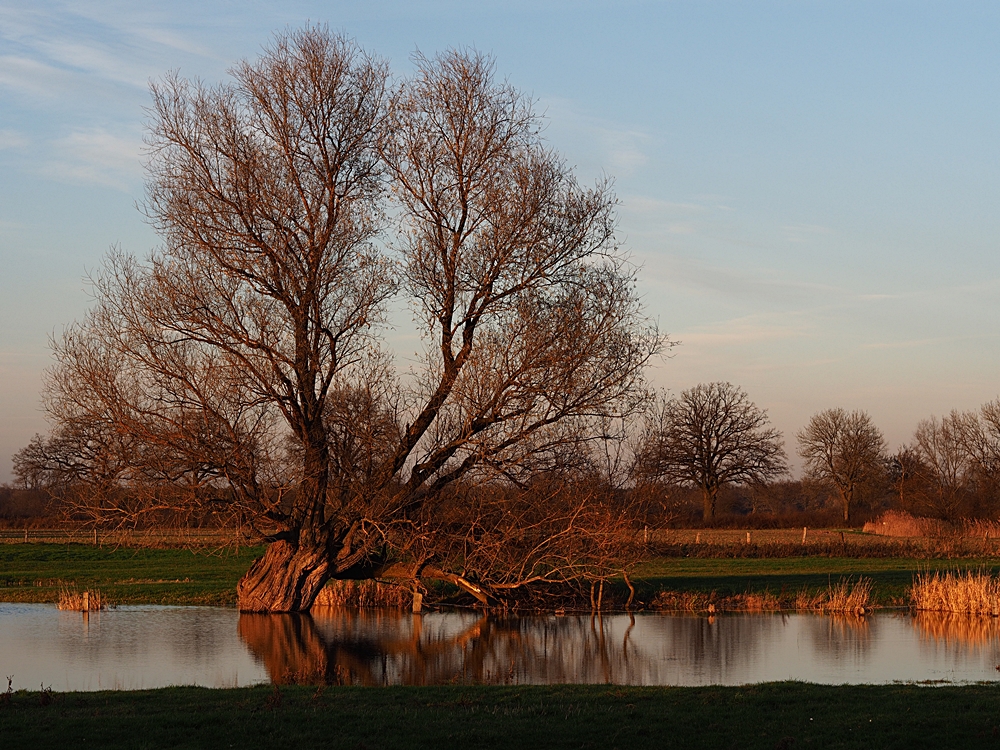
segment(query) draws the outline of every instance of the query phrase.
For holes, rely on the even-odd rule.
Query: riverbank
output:
[[[9,747],[58,748],[81,744],[115,748],[210,747],[273,748],[277,747],[380,748],[440,747],[545,748],[782,748],[952,748],[992,745],[1000,738],[1000,689],[987,685],[929,687],[908,685],[836,687],[799,683],[772,683],[740,687],[648,688],[606,686],[499,687],[463,686],[408,688],[300,687],[261,687],[237,689],[170,688],[150,691],[82,693],[16,692],[0,700],[0,735]]]
[[[77,543],[67,544],[35,543],[0,543],[0,601],[17,602],[53,603],[58,601],[61,587],[72,584],[81,590],[99,590],[106,600],[116,604],[152,604],[236,606],[236,584],[255,558],[263,554],[263,547],[200,549],[103,547]]]
[[[234,606],[236,583],[264,547],[186,549],[105,547],[82,544],[0,543],[0,602],[57,602],[63,585],[99,591],[107,600],[119,604],[157,604]],[[907,593],[916,573],[939,570],[971,570],[1000,571],[1000,557],[834,557],[823,555],[806,555],[795,557],[657,557],[641,565],[632,575],[640,606],[650,606],[662,592],[696,595],[692,598],[675,597],[676,601],[718,602],[732,601],[748,594],[793,603],[798,593],[817,594],[846,579],[872,581],[871,603],[877,606],[903,606],[908,603]],[[604,602],[611,602],[610,608],[619,608],[629,595],[623,581],[610,581]],[[659,602],[671,601],[670,596],[660,596]]]

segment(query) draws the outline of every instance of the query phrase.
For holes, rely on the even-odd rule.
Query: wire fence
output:
[[[0,544],[32,543],[85,544],[94,546],[153,547],[204,547],[247,546],[256,542],[241,530],[228,528],[215,529],[207,528],[163,528],[143,530],[125,529],[108,530],[90,529],[79,529],[9,528],[0,530]]]

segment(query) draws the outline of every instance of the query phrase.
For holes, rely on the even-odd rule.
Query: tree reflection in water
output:
[[[643,617],[637,629],[635,616],[617,615],[606,618],[541,616],[513,618],[489,617],[474,613],[411,615],[394,611],[335,609],[315,609],[311,615],[241,615],[238,634],[276,683],[358,684],[362,685],[476,683],[496,684],[565,683],[668,684],[724,682],[734,674],[747,675],[760,656],[758,641],[774,628],[781,628],[781,619],[722,618],[718,621],[692,617]]]

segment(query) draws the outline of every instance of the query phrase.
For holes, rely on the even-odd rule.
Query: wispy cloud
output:
[[[143,141],[137,136],[127,136],[117,135],[101,129],[78,130],[58,140],[53,144],[56,155],[44,165],[43,170],[49,177],[63,181],[103,185],[127,191],[142,175],[141,150]]]
[[[27,136],[17,131],[9,129],[0,129],[0,150],[9,149],[19,149],[27,146],[30,142]]]

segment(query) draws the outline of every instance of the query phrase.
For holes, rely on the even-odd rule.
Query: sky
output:
[[[534,99],[545,120],[545,137],[587,183],[611,175],[620,203],[619,234],[639,272],[639,290],[650,314],[678,345],[648,372],[652,384],[677,393],[700,382],[727,381],[740,385],[783,433],[794,465],[795,436],[812,414],[830,407],[867,410],[892,449],[908,442],[919,420],[955,409],[972,409],[1000,394],[1000,4],[966,2],[792,1],[608,2],[369,0],[362,2],[267,2],[212,0],[157,2],[0,0],[0,482],[12,481],[10,456],[48,426],[39,396],[43,370],[52,364],[49,343],[92,302],[85,280],[113,245],[143,257],[159,242],[136,208],[143,197],[143,138],[149,83],[171,70],[212,83],[223,81],[235,61],[255,58],[276,31],[321,22],[387,59],[399,77],[411,72],[411,55],[469,46],[494,55],[498,73]]]

